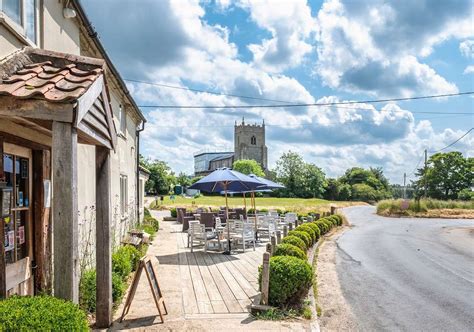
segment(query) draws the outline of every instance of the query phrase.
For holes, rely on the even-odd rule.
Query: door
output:
[[[33,204],[32,199],[32,153],[31,149],[7,143],[4,143],[4,171],[7,187],[12,188],[11,213],[9,217],[5,218],[5,245],[6,267],[6,287],[8,297],[14,294],[23,295],[33,295],[34,290],[33,285],[32,260],[33,256],[32,208]]]

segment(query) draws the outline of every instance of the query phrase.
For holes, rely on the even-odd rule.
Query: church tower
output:
[[[252,159],[258,162],[264,170],[267,170],[267,148],[265,144],[265,122],[263,121],[261,125],[255,124],[246,124],[244,118],[242,118],[242,123],[240,124],[235,123],[234,132],[234,160],[247,159]]]

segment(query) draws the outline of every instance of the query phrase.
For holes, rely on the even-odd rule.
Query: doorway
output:
[[[3,163],[5,179],[7,188],[11,188],[11,202],[10,200],[11,211],[10,216],[4,219],[5,223],[4,234],[5,238],[6,282],[7,295],[10,296],[14,294],[23,295],[33,295],[34,291],[33,282],[32,264],[33,258],[33,234],[32,229],[33,207],[32,154],[32,150],[28,148],[8,143],[4,143],[3,150]]]

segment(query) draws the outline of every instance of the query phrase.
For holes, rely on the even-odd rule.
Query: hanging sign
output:
[[[129,311],[132,302],[136,292],[141,275],[143,271],[146,273],[150,288],[162,323],[164,322],[163,314],[159,305],[162,304],[164,309],[164,315],[168,314],[158,281],[156,273],[154,269],[151,261],[149,257],[145,257],[140,260],[139,266],[135,274],[130,292],[124,306],[120,321],[121,322],[125,316]]]

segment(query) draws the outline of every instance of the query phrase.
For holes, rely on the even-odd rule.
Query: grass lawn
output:
[[[330,201],[322,199],[283,198],[269,197],[256,197],[256,203],[257,209],[280,209],[288,211],[298,212],[302,213],[310,211],[321,212],[330,210],[330,206],[334,205],[338,207],[343,207],[347,206],[364,204],[366,203],[352,202]],[[183,207],[193,208],[198,207],[210,207],[214,208],[222,206],[225,206],[225,198],[222,196],[204,196],[204,195],[197,198],[187,198],[180,196],[175,196],[176,198],[174,202],[171,201],[169,196],[165,196],[164,201],[159,203],[158,208]],[[244,207],[244,202],[241,196],[239,197],[228,197],[230,207]],[[250,199],[247,197],[247,205],[250,209]]]
[[[418,205],[414,200],[403,201],[405,200],[397,199],[399,200],[384,200],[379,202],[377,206],[377,214],[384,216],[393,216],[400,217],[405,216],[427,218],[449,218],[474,219],[474,201],[460,201],[448,200],[446,201],[430,199],[421,199]]]

